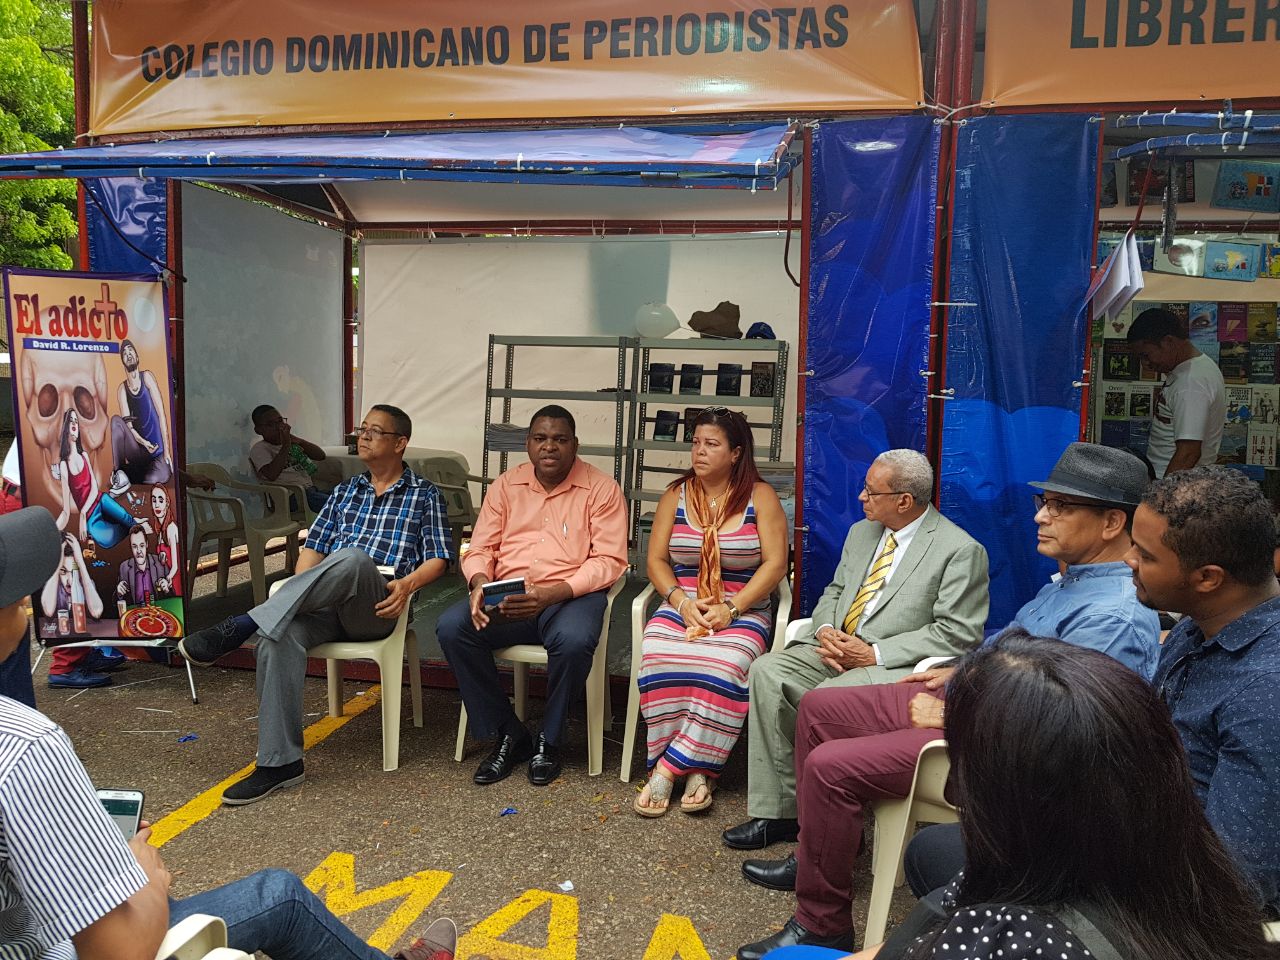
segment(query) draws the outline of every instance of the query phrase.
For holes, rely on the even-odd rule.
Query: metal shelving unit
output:
[[[645,473],[677,477],[684,469],[645,465],[645,451],[688,452],[692,445],[686,442],[646,439],[652,421],[648,413],[649,404],[685,407],[721,405],[744,413],[753,428],[769,430],[769,444],[755,443],[757,460],[781,461],[783,416],[787,378],[788,343],[776,340],[713,340],[703,339],[675,340],[642,338],[634,341],[632,383],[635,391],[630,415],[626,495],[631,505],[631,532],[639,550],[641,504],[659,501],[665,490],[665,483],[652,487],[646,486]],[[742,356],[745,367],[751,359],[772,359],[775,363],[773,393],[771,397],[725,396],[713,394],[682,394],[677,392],[680,372],[676,369],[672,393],[648,393],[650,360],[652,352],[709,352],[726,361]],[[763,423],[752,416],[765,410],[769,410],[769,422]],[[704,376],[716,376],[713,368],[704,372]],[[749,369],[744,369],[743,376],[749,383]]]
[[[510,423],[513,399],[609,403],[615,406],[615,436],[613,445],[595,444],[580,444],[579,455],[607,457],[614,460],[614,477],[621,485],[623,476],[626,416],[633,395],[626,385],[628,352],[634,344],[634,338],[611,337],[508,336],[491,334],[489,338],[484,422],[486,430],[482,459],[483,490],[487,488],[490,477],[489,466],[491,453],[498,454],[499,472],[507,471],[510,451],[493,449],[490,445],[487,428],[493,421],[494,400],[501,400],[501,423]],[[514,386],[516,352],[519,347],[548,347],[576,349],[594,348],[616,350],[616,387],[601,391],[519,389]],[[495,387],[495,350],[503,347],[503,386]]]

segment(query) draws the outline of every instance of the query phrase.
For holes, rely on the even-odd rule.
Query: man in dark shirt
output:
[[[1277,537],[1271,506],[1256,484],[1235,470],[1207,465],[1171,475],[1151,486],[1135,516],[1129,562],[1140,601],[1151,607],[1185,614],[1164,642],[1154,684],[1169,707],[1187,752],[1192,776],[1210,821],[1270,911],[1280,914],[1280,720],[1280,589],[1273,568]]]

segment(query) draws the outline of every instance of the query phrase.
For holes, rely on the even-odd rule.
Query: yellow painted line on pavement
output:
[[[222,793],[230,786],[251,774],[256,764],[250,763],[153,824],[149,843],[156,847],[162,846],[206,818],[221,806]],[[381,687],[374,684],[366,691],[345,702],[343,706],[343,715],[339,717],[324,716],[304,730],[304,751],[323,741],[355,717],[381,702]]]

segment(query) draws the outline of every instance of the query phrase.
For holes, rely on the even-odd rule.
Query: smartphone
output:
[[[96,794],[108,814],[118,826],[126,840],[130,839],[137,833],[140,823],[144,797],[143,792],[136,790],[113,790],[99,789]]]

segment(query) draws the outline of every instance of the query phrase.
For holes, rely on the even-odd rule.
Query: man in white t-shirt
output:
[[[249,453],[250,462],[256,476],[265,483],[295,484],[304,488],[308,507],[319,513],[329,495],[316,488],[313,479],[316,470],[315,461],[325,460],[325,452],[317,445],[300,437],[292,435],[289,423],[274,406],[260,405],[253,410],[251,416],[255,432],[262,438],[253,444]]]
[[[1189,341],[1184,323],[1173,313],[1160,307],[1144,311],[1135,319],[1126,336],[1136,356],[1164,377],[1152,419],[1147,456],[1158,478],[1197,466],[1215,464],[1223,434],[1226,411],[1225,386],[1218,364],[1200,351]]]

